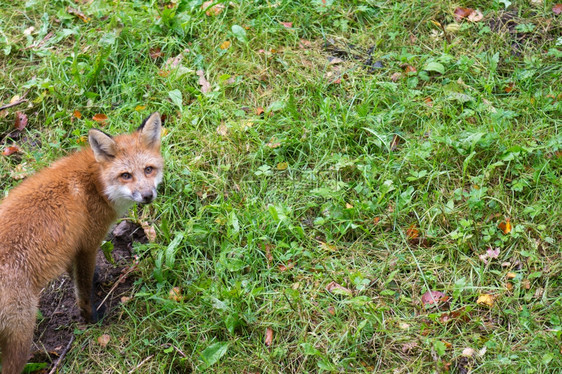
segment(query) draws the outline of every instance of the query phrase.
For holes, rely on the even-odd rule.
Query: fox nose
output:
[[[148,191],[150,192],[141,193],[142,201],[142,203],[149,203],[153,201],[154,197],[154,195],[152,191]]]

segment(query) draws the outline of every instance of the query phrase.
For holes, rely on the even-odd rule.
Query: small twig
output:
[[[126,272],[122,274],[119,278],[114,284],[106,296],[98,306],[95,310],[99,310],[107,300],[108,298],[122,281],[133,271],[137,269],[139,263],[135,263],[129,267]]]
[[[16,106],[20,104],[28,101],[27,99],[23,99],[23,98],[21,99],[16,101],[12,103],[7,104],[0,106],[0,110],[3,110],[11,107]]]
[[[57,359],[49,372],[49,374],[54,374],[57,370],[62,361],[70,349],[72,344],[76,338],[73,334],[70,339],[70,340],[65,348]]]
[[[147,361],[151,359],[155,355],[150,355],[139,363],[136,367],[129,371],[129,374],[132,374],[134,372]]]

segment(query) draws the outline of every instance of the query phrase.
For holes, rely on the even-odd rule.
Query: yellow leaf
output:
[[[517,274],[513,272],[509,272],[506,274],[506,278],[509,279],[513,279],[515,278]]]
[[[145,107],[147,106],[142,105],[138,105],[135,107],[135,111],[141,111],[147,108]]]
[[[332,244],[324,243],[326,242],[321,242],[320,246],[322,250],[335,251],[337,250],[337,246]]]
[[[349,203],[348,203],[346,203],[346,209],[351,209],[355,207],[351,204]]]
[[[480,305],[487,305],[485,306],[492,307],[494,304],[495,298],[497,298],[493,295],[487,294],[480,294],[477,300],[477,304]]]
[[[282,171],[282,170],[286,170],[288,167],[288,163],[286,162],[280,162],[282,163],[278,163],[276,169]]]
[[[224,50],[228,49],[231,45],[231,42],[227,40],[220,44],[220,48]]]
[[[501,222],[498,224],[498,228],[505,234],[507,234],[511,232],[512,230],[512,226],[508,217],[505,222]]]

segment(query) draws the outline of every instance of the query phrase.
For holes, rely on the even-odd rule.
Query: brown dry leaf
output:
[[[110,335],[106,334],[102,334],[104,335],[99,336],[97,340],[101,347],[106,347],[108,344],[111,338]]]
[[[413,341],[406,343],[402,345],[402,351],[403,353],[407,353],[412,350],[418,346],[418,344],[416,341]]]
[[[19,111],[17,111],[16,114],[16,119],[14,124],[14,128],[15,126],[16,130],[21,131],[25,128],[28,122],[28,120],[27,116],[23,113]]]
[[[501,222],[498,224],[498,228],[505,234],[507,234],[511,232],[512,230],[512,226],[508,217],[506,220],[506,221]]]
[[[293,26],[293,22],[280,22],[280,24],[287,28],[292,28]]]
[[[507,85],[504,89],[504,90],[506,93],[510,93],[515,87],[514,83],[512,82],[508,83]]]
[[[511,290],[512,292],[514,287],[512,283],[507,282],[505,285],[506,289],[511,292]]]
[[[332,315],[335,315],[336,312],[334,307],[333,306],[329,306],[327,309],[328,313]]]
[[[105,124],[108,119],[108,117],[104,114],[99,113],[99,114],[94,115],[92,119],[97,122],[103,125],[104,124]]]
[[[506,274],[506,278],[509,279],[513,279],[518,275],[514,272],[509,272]]]
[[[169,292],[168,299],[178,302],[182,301],[184,299],[182,295],[182,289],[179,287],[173,287]]]
[[[392,82],[396,82],[402,77],[402,73],[398,72],[396,72],[392,74],[390,78]]]
[[[12,145],[5,148],[2,153],[5,156],[9,156],[15,153],[17,153],[21,152],[21,148],[16,145]]]
[[[421,296],[421,300],[424,305],[424,306],[435,305],[445,301],[449,298],[443,293],[439,291],[428,291]]]
[[[273,257],[271,251],[273,247],[274,246],[270,244],[267,244],[263,245],[265,253],[266,258],[268,262],[268,266],[269,264],[269,262],[273,261]]]
[[[197,70],[196,74],[199,76],[199,81],[197,82],[201,85],[201,89],[202,93],[206,94],[210,92],[211,91],[211,87],[210,83],[206,80],[204,71],[202,70]]]
[[[304,39],[300,39],[299,46],[299,48],[304,49],[309,48],[313,45],[312,44],[309,40]]]
[[[426,97],[424,100],[425,104],[429,107],[433,107],[433,101],[431,97]]]
[[[290,259],[287,263],[287,265],[282,265],[284,264],[279,265],[278,267],[281,272],[284,272],[293,268],[294,268],[294,263]]]
[[[255,110],[256,115],[260,115],[264,113],[264,111],[263,107],[257,107]]]
[[[374,217],[373,220],[373,224],[376,225],[380,222],[381,218],[379,217]]]
[[[75,109],[72,115],[74,118],[81,119],[82,117],[82,115],[80,111],[76,110]]]
[[[149,50],[149,56],[154,60],[159,58],[163,56],[163,52],[162,52],[160,47],[154,47]]]
[[[555,15],[560,15],[562,12],[562,3],[558,3],[553,6],[552,10]]]
[[[273,330],[269,327],[266,328],[265,336],[265,340],[264,342],[267,347],[271,346],[273,338]]]
[[[454,17],[457,22],[461,21],[463,18],[467,18],[474,10],[470,8],[458,7],[454,10]]]
[[[407,239],[414,239],[418,237],[419,235],[419,231],[416,227],[415,224],[413,224],[407,229],[406,234]]]
[[[153,226],[151,226],[148,222],[144,221],[141,221],[140,224],[149,242],[154,242],[156,239],[156,232]]]
[[[228,134],[228,127],[224,124],[222,124],[218,126],[216,130],[219,135],[226,137]]]
[[[225,50],[227,49],[231,46],[231,42],[227,40],[222,43],[221,43],[219,47],[221,47],[219,48]]]
[[[352,290],[342,286],[336,282],[332,281],[326,286],[326,290],[329,292],[336,294],[343,294],[347,295],[352,296],[353,294]]]
[[[88,18],[84,13],[83,14],[80,10],[68,7],[67,10],[68,13],[73,15],[79,18],[86,23],[88,23],[90,20],[89,16]]]
[[[216,16],[220,14],[221,14],[225,7],[225,5],[221,3],[213,5],[212,5],[214,1],[206,1],[201,5],[201,9],[204,10],[206,15],[209,16]]]
[[[490,307],[492,307],[496,298],[496,296],[488,294],[480,294],[477,300],[477,304],[480,305],[484,305]]]
[[[401,66],[405,73],[407,74],[412,72],[416,72],[417,70],[414,66],[407,64],[405,64]]]
[[[477,9],[476,11],[471,12],[467,18],[470,22],[478,22],[482,20],[483,19],[483,15],[481,11]]]

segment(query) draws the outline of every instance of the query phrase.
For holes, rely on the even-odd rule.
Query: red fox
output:
[[[134,203],[151,203],[156,196],[156,189],[162,179],[164,162],[160,152],[161,134],[161,121],[159,113],[154,113],[141,124],[136,132],[113,137],[97,129],[89,130],[89,147],[59,160],[49,167],[29,178],[12,190],[0,205],[0,346],[2,374],[20,374],[28,360],[32,341],[40,291],[52,280],[65,271],[69,272],[74,280],[78,303],[83,317],[90,322],[96,322],[99,317],[91,298],[97,250],[114,221]]]

